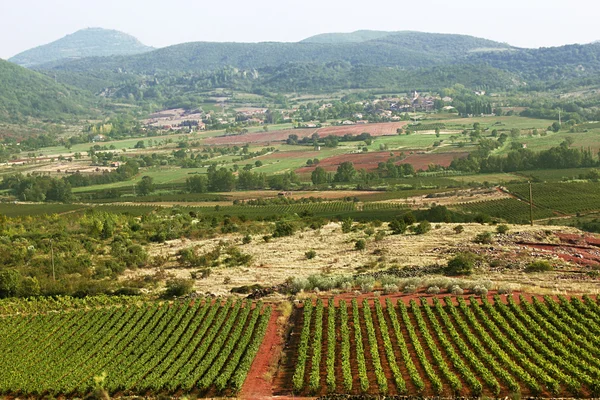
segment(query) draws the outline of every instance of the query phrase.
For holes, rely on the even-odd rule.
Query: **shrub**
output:
[[[474,242],[480,244],[491,244],[492,242],[492,236],[491,232],[484,232],[479,234],[474,238]]]
[[[366,242],[364,239],[360,239],[356,241],[355,245],[355,249],[361,251],[359,250],[364,250],[366,247]]]
[[[361,289],[362,293],[368,293],[373,291],[374,287],[374,283],[368,282],[366,282],[361,284]]]
[[[431,286],[427,289],[427,293],[430,294],[439,294],[440,292],[440,288],[437,286]]]
[[[430,222],[429,222],[425,220],[425,221],[420,222],[413,230],[414,233],[418,235],[421,235],[426,233],[430,231],[431,230],[431,226]]]
[[[294,234],[295,230],[295,226],[292,224],[288,222],[282,221],[278,221],[275,226],[274,232],[272,236],[275,237],[281,237],[290,236]]]
[[[371,227],[368,228],[364,230],[365,234],[369,235],[367,236],[373,236],[371,235],[375,234],[375,230]]]
[[[472,290],[474,294],[478,295],[482,297],[487,296],[488,292],[488,290],[485,286],[481,285],[476,285]]]
[[[387,284],[383,286],[383,290],[385,294],[394,294],[399,292],[399,288],[398,285],[394,284]]]
[[[475,264],[476,256],[472,253],[467,252],[465,253],[460,253],[458,254],[448,262],[447,266],[444,270],[446,275],[468,275],[472,274]]]
[[[185,279],[177,278],[175,279],[171,279],[166,282],[166,290],[165,295],[168,297],[178,297],[183,296],[189,294],[192,290],[194,282],[192,279]]]
[[[389,228],[392,230],[393,234],[402,234],[406,233],[407,225],[403,220],[399,220],[395,219],[389,223]]]
[[[242,242],[243,244],[247,244],[251,243],[252,239],[253,238],[249,235],[245,235],[243,239],[242,238]]]
[[[308,250],[310,251],[305,252],[305,256],[307,259],[311,259],[315,258],[317,254],[316,251],[312,250]]]
[[[510,286],[502,286],[498,288],[498,294],[510,294],[513,292],[513,288]]]
[[[263,235],[263,239],[266,243],[270,242],[270,241],[272,237],[271,235],[265,235],[264,237]]]
[[[416,285],[406,285],[404,288],[404,293],[408,294],[412,294],[416,292],[418,288],[417,287]]]
[[[378,230],[376,234],[374,239],[378,242],[382,240],[386,236],[386,232],[383,230]]]
[[[509,229],[510,229],[507,225],[503,224],[502,225],[498,225],[496,228],[496,232],[499,234],[504,234],[508,233]]]
[[[553,267],[551,263],[545,260],[538,260],[529,264],[526,269],[526,272],[545,272],[553,270]]]
[[[352,231],[353,221],[351,218],[348,218],[343,221],[341,226],[343,234],[344,233],[348,233]]]
[[[461,295],[465,292],[463,290],[460,286],[456,285],[453,285],[450,290],[450,292],[454,295]]]
[[[460,233],[464,232],[464,227],[462,225],[458,225],[453,228],[453,229],[456,234],[460,234]]]

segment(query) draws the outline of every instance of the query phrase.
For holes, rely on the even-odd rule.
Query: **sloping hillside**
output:
[[[75,32],[51,43],[34,48],[21,53],[8,60],[12,62],[27,67],[31,67],[60,60],[69,59],[75,59],[87,57],[137,54],[153,50],[153,48],[144,45],[134,37],[124,33],[114,30],[108,30],[100,28],[90,28]]]
[[[66,114],[90,114],[86,106],[90,105],[91,101],[87,95],[78,89],[68,88],[41,74],[0,59],[0,120],[17,121],[25,117],[50,118],[54,119]]]
[[[381,38],[394,33],[392,32],[368,30],[360,30],[350,33],[325,33],[312,36],[301,41],[301,43],[358,43]]]
[[[91,58],[44,66],[45,69],[55,69],[79,72],[117,70],[133,73],[182,72],[214,70],[224,66],[230,66],[247,69],[281,65],[287,63],[325,63],[345,61],[355,65],[368,65],[412,68],[417,67],[430,67],[437,64],[454,62],[459,58],[463,58],[472,52],[481,49],[509,49],[509,45],[462,35],[450,35],[409,32],[401,32],[377,39],[361,42],[333,43],[312,43],[308,42],[292,43],[267,42],[263,43],[231,43],[197,42],[177,45],[138,55],[115,57]]]

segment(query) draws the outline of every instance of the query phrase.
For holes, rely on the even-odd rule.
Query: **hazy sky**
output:
[[[192,41],[231,41],[246,42],[269,41],[297,41],[315,34],[327,32],[348,32],[361,29],[386,30],[416,30],[430,32],[469,34],[525,47],[553,46],[574,43],[587,43],[600,39],[597,19],[600,14],[600,2],[596,0],[428,0],[417,1],[395,0],[368,1],[346,0],[231,0],[227,1],[209,0],[0,0],[0,58],[8,58],[24,50],[53,41],[82,28],[100,27],[120,30],[135,36],[145,44],[157,47]]]

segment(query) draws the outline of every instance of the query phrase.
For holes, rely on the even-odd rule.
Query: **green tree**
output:
[[[337,171],[334,177],[334,182],[351,182],[354,178],[356,174],[356,170],[352,162],[347,161],[342,163],[338,166]]]
[[[318,185],[327,183],[327,174],[326,170],[322,167],[319,166],[315,168],[315,169],[311,174],[311,180],[314,185]]]
[[[204,193],[208,191],[208,178],[203,175],[195,175],[186,179],[186,185],[189,192],[194,193]]]
[[[139,194],[143,196],[147,195],[151,193],[155,190],[155,187],[153,182],[153,178],[149,176],[144,176],[141,180],[137,185],[137,189],[138,193]]]
[[[0,298],[4,298],[16,296],[20,290],[21,277],[18,271],[13,269],[0,271]]]

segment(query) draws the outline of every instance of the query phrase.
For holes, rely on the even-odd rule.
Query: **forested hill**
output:
[[[26,117],[47,118],[55,120],[67,115],[90,115],[89,105],[93,102],[83,91],[55,83],[51,78],[3,60],[0,60],[0,120],[16,122]]]
[[[26,67],[31,67],[60,60],[71,59],[76,59],[95,56],[104,56],[137,54],[153,50],[153,48],[146,46],[134,37],[118,31],[99,28],[90,28],[75,32],[51,43],[34,48],[23,52],[9,59],[9,61]]]
[[[429,67],[461,59],[478,50],[509,50],[510,46],[487,40],[461,35],[432,34],[415,32],[399,32],[384,37],[361,42],[333,43],[312,43],[308,42],[294,43],[267,42],[261,43],[228,43],[198,42],[176,45],[143,54],[119,57],[90,58],[43,66],[41,68],[73,71],[78,72],[116,70],[134,73],[179,72],[193,72],[213,70],[226,66],[230,66],[247,69],[281,65],[287,63],[324,63],[344,61],[357,65],[389,66],[410,68],[419,67]]]
[[[368,30],[360,30],[349,33],[325,33],[312,36],[301,41],[301,43],[339,43],[362,42],[381,38],[394,33],[392,32]]]

